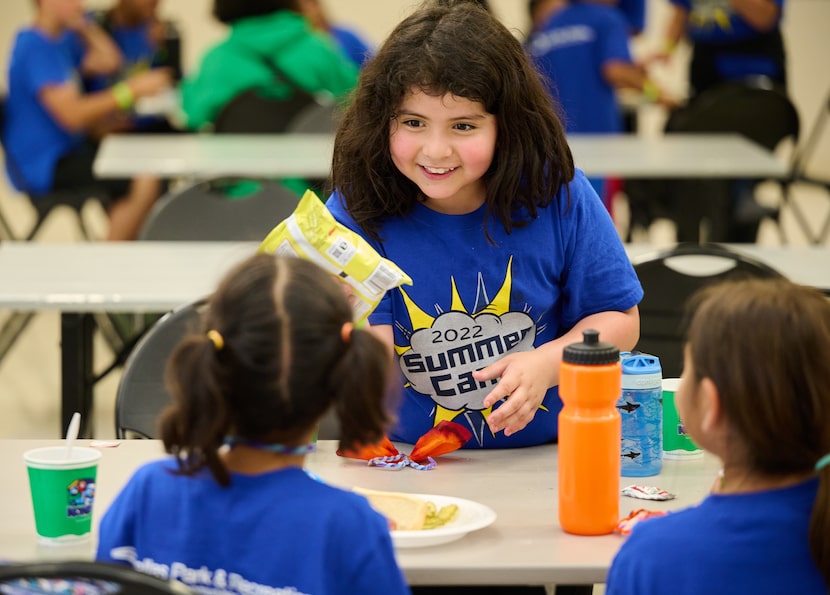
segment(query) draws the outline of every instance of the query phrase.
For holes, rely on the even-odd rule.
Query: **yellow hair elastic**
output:
[[[224,339],[220,333],[216,330],[212,329],[207,331],[206,335],[213,344],[216,351],[221,351],[224,347]]]

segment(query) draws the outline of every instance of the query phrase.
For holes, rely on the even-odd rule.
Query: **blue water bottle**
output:
[[[621,418],[621,475],[629,477],[642,477],[657,475],[662,468],[662,371],[658,357],[636,352],[622,352],[621,356],[622,372],[622,393],[617,405]]]

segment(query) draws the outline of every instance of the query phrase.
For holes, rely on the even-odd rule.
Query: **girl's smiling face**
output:
[[[428,95],[418,88],[406,94],[390,127],[390,150],[392,160],[399,171],[417,185],[426,198],[425,205],[435,211],[448,214],[465,214],[474,211],[484,203],[485,193],[484,175],[492,163],[496,147],[497,133],[496,117],[486,111],[481,103],[448,94],[437,96]]]

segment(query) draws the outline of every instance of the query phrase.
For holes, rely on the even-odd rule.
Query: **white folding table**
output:
[[[0,308],[22,311],[52,310],[61,312],[62,406],[59,435],[63,433],[74,411],[82,411],[84,420],[92,419],[88,412],[92,405],[92,341],[94,312],[164,312],[204,297],[210,293],[227,270],[257,250],[257,242],[147,242],[44,244],[24,242],[5,242],[0,245]],[[816,287],[830,294],[830,248],[810,246],[764,246],[740,244],[727,246],[734,250],[748,254],[767,263],[795,282]],[[636,258],[657,250],[654,246],[643,244],[626,245],[629,257]]]
[[[592,584],[605,582],[610,563],[625,538],[615,534],[587,537],[565,534],[558,522],[557,447],[552,445],[515,449],[489,450],[460,450],[438,458],[436,468],[426,472],[407,469],[393,472],[367,466],[365,462],[335,456],[335,441],[320,441],[317,451],[307,457],[307,468],[331,484],[346,488],[357,486],[370,489],[451,496],[479,502],[493,509],[497,516],[493,524],[450,543],[428,547],[396,550],[396,557],[410,585],[463,585]],[[0,472],[15,494],[0,507],[0,558],[8,560],[92,558],[95,539],[84,545],[55,548],[38,548],[22,453],[27,449],[61,442],[32,440],[0,440]],[[620,516],[625,516],[635,509],[674,510],[696,504],[708,493],[721,465],[714,456],[685,461],[665,461],[661,474],[650,478],[620,478],[621,486],[637,483],[658,486],[678,496],[672,501],[647,501],[620,497]],[[114,448],[103,448],[96,481],[96,496],[93,512],[93,532],[94,536],[102,515],[137,467],[146,462],[164,456],[160,440],[126,440]],[[268,563],[267,552],[263,552],[263,563]]]
[[[276,177],[310,177],[323,178],[329,175],[334,142],[333,136],[326,134],[274,134],[252,135],[186,133],[169,135],[109,135],[103,141],[95,160],[95,174],[105,178],[118,178],[146,174],[168,177],[208,177],[231,176]],[[785,163],[761,147],[738,135],[730,134],[672,134],[654,138],[632,135],[571,135],[568,139],[576,165],[589,176],[613,176],[635,178],[703,178],[784,177],[788,171]]]

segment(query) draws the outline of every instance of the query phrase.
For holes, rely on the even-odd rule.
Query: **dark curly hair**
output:
[[[390,155],[389,128],[406,93],[415,88],[434,96],[449,94],[481,103],[497,120],[497,147],[492,164],[485,175],[487,216],[494,212],[508,233],[536,216],[536,209],[552,204],[561,186],[574,178],[574,164],[560,117],[538,71],[532,65],[515,36],[488,12],[469,1],[429,2],[399,24],[364,70],[335,137],[332,178],[333,186],[343,194],[349,213],[367,234],[379,241],[379,224],[383,217],[407,215],[422,197],[418,187],[397,170]]]

